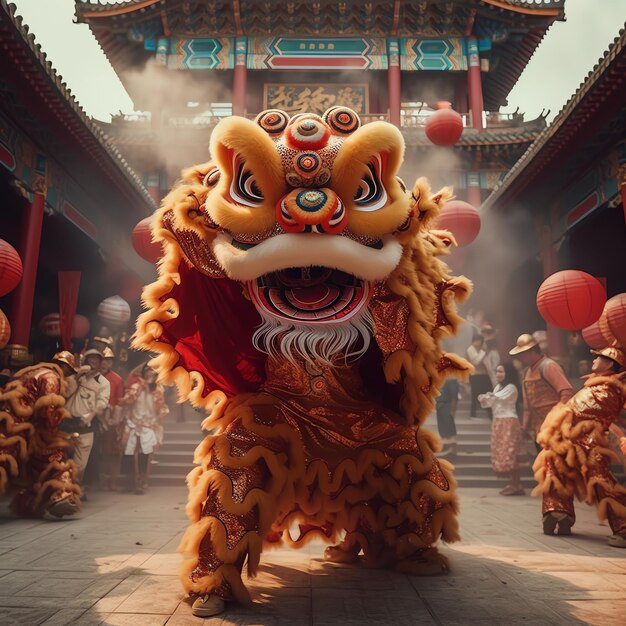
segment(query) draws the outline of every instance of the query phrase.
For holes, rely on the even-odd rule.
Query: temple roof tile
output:
[[[603,105],[609,98],[617,113],[626,110],[626,37],[626,23],[613,42],[551,123],[538,136],[482,205],[482,209],[486,211],[517,196],[525,189],[534,184],[537,177],[544,176],[549,164],[566,154],[567,146],[577,139],[575,135],[600,117],[608,123],[608,112]]]
[[[121,173],[135,195],[144,200],[146,209],[153,210],[154,202],[139,177],[128,164],[125,158],[115,147],[110,145],[105,135],[96,122],[87,115],[60,75],[56,71],[41,48],[20,15],[16,14],[15,4],[0,0],[0,30],[4,32],[5,52],[14,43],[20,44],[26,51],[23,62],[42,72],[48,80],[43,79],[39,72],[31,72],[31,80],[36,81],[41,78],[40,87],[43,92],[41,96],[60,101],[64,106],[54,106],[53,108],[59,120],[79,141],[86,151],[94,151],[100,163],[108,164],[114,171]]]
[[[426,0],[417,3],[406,0],[376,0],[366,3],[333,0],[299,1],[285,3],[251,0],[213,0],[207,3],[196,0],[134,0],[120,3],[96,3],[85,0],[76,0],[76,16],[78,21],[88,24],[106,55],[124,83],[124,71],[132,67],[143,67],[152,54],[145,45],[148,40],[156,41],[161,38],[232,37],[243,35],[251,37],[346,37],[363,36],[383,39],[390,36],[413,38],[463,38],[471,34],[493,42],[491,69],[484,74],[484,101],[486,109],[494,110],[507,104],[507,97],[535,50],[554,21],[564,19],[565,0],[516,1],[512,0]],[[133,89],[126,85],[133,98]]]

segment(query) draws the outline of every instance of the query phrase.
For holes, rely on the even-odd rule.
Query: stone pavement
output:
[[[180,560],[175,548],[186,523],[184,513],[185,489],[161,486],[144,496],[103,493],[92,493],[79,520],[52,522],[11,519],[5,507],[0,507],[0,626],[95,626],[100,624],[114,626],[292,626],[447,625],[590,624],[609,626],[626,624],[626,551],[607,546],[608,527],[599,523],[593,510],[583,505],[578,507],[579,518],[572,538],[546,537],[540,531],[540,500],[529,497],[502,498],[495,489],[462,489],[461,543],[442,548],[451,560],[452,571],[448,576],[428,578],[409,577],[391,572],[328,564],[321,559],[323,545],[314,542],[301,551],[282,549],[265,553],[260,574],[250,585],[256,602],[255,609],[236,607],[223,616],[204,620],[191,616],[189,604],[184,601],[175,573]]]

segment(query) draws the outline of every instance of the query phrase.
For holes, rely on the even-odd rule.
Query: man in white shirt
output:
[[[110,385],[108,381],[100,372],[102,355],[97,349],[89,349],[83,355],[85,366],[80,370],[76,378],[76,386],[67,400],[65,407],[72,416],[72,420],[67,420],[72,432],[78,433],[79,441],[75,448],[73,459],[78,468],[80,477],[84,473],[93,445],[94,436],[92,422],[95,416],[104,410],[108,405],[110,394]]]

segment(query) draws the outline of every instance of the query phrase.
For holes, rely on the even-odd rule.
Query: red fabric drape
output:
[[[61,334],[61,345],[64,350],[70,350],[73,321],[76,314],[81,275],[81,272],[58,272],[59,307]]]
[[[179,356],[178,366],[200,372],[206,381],[206,393],[214,389],[222,389],[228,396],[256,390],[265,378],[264,366],[266,357],[254,348],[252,338],[254,331],[261,323],[261,319],[251,302],[243,297],[241,285],[226,278],[213,280],[182,262],[179,267],[180,285],[175,285],[167,296],[176,299],[180,309],[178,317],[163,324],[163,333],[158,340],[175,348]]]

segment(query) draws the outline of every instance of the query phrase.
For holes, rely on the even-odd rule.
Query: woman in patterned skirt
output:
[[[478,400],[483,408],[491,408],[493,413],[491,441],[491,457],[493,469],[497,475],[510,475],[510,483],[499,493],[506,496],[521,495],[525,493],[520,480],[520,466],[518,458],[521,445],[521,431],[516,404],[519,396],[517,371],[510,362],[496,366],[495,377],[497,382],[493,391],[479,396]]]

